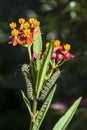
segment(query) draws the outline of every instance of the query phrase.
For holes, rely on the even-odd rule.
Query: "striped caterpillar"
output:
[[[21,68],[21,70],[25,80],[27,89],[27,94],[29,98],[29,99],[33,100],[34,98],[34,92],[32,80],[30,72],[30,68],[28,64],[23,64]]]
[[[43,86],[43,90],[42,88],[40,95],[39,100],[44,100],[51,89],[57,80],[60,75],[60,71],[61,70],[57,69],[45,83]]]

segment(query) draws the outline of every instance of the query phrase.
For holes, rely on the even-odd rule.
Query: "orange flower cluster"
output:
[[[25,19],[24,18],[20,18],[18,21],[19,23],[19,27],[20,28],[16,29],[17,25],[15,22],[10,23],[9,25],[12,30],[11,29],[11,34],[10,38],[9,36],[10,40],[9,44],[13,44],[11,45],[16,46],[17,44],[26,45],[24,46],[28,45],[27,46],[31,44],[34,40],[33,38],[33,34],[37,33],[38,32],[37,28],[40,24],[39,20],[38,22],[37,19],[31,18],[27,20],[29,21],[25,21]]]

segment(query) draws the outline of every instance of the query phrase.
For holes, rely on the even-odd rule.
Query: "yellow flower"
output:
[[[36,28],[37,27],[40,25],[40,22],[36,20],[35,21],[33,24]]]
[[[38,27],[40,24],[39,20],[38,22],[37,19],[31,18],[30,17],[29,22],[31,25],[31,26]]]
[[[34,18],[30,18],[29,21],[30,24],[33,24],[35,20]]]
[[[24,26],[25,29],[28,29],[30,26],[31,25],[27,22],[25,22],[23,26]]]
[[[23,31],[25,35],[25,36],[29,36],[30,32],[30,29],[27,29],[23,30]]]
[[[55,40],[54,43],[54,47],[58,47],[60,44],[60,40]]]
[[[11,31],[12,36],[16,37],[17,35],[18,37],[18,30],[14,29]]]
[[[14,22],[13,22],[9,24],[10,28],[13,29],[16,27],[16,23]]]
[[[65,50],[68,51],[69,51],[71,47],[70,44],[65,44],[64,47]]]
[[[25,23],[25,19],[24,18],[20,18],[19,21],[20,24],[24,24]]]
[[[50,44],[48,41],[46,44],[46,49]]]

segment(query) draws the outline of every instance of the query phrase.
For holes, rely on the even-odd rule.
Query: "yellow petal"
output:
[[[10,29],[14,29],[16,27],[16,23],[14,22],[13,22],[8,25],[12,28]]]
[[[25,23],[25,19],[24,18],[20,18],[19,21],[20,24],[24,24]]]
[[[65,44],[64,47],[65,50],[68,51],[69,51],[71,47],[70,44]]]

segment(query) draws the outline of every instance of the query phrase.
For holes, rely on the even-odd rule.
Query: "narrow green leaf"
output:
[[[37,99],[42,88],[44,82],[44,78],[46,74],[50,61],[53,49],[53,42],[51,42],[51,43],[45,52],[43,59],[41,61],[40,68],[37,75],[36,88],[36,95],[37,93],[36,97],[37,95]]]
[[[37,32],[34,34],[33,35],[34,40],[33,45],[33,52],[36,52],[38,55],[38,59],[37,57],[36,63],[37,71],[39,69],[40,63],[40,56],[42,49],[42,39],[40,29],[40,27],[37,27]]]
[[[23,91],[21,89],[21,91],[23,98],[24,101],[29,111],[29,112],[31,116],[32,111],[31,113],[31,108],[30,103],[28,99],[25,95]]]
[[[78,98],[69,109],[61,119],[60,117],[60,119],[55,125],[53,129],[54,130],[65,130],[68,125],[73,117],[76,111],[79,104],[80,104],[81,98],[80,96],[79,100]]]
[[[31,130],[39,130],[39,129],[44,118],[46,114],[52,100],[54,93],[56,89],[56,85],[55,85],[49,94],[41,108],[36,118],[35,122],[33,126],[33,129]]]

